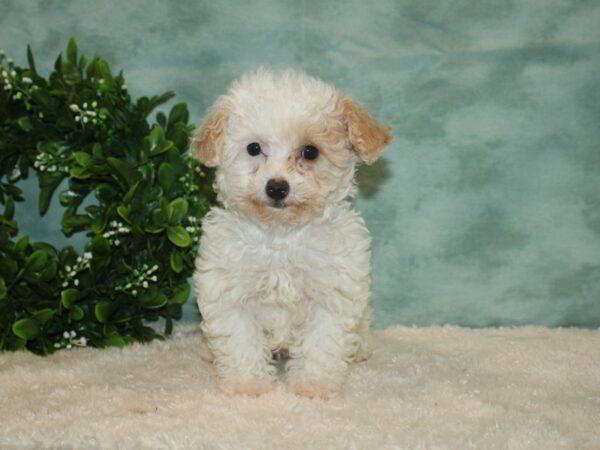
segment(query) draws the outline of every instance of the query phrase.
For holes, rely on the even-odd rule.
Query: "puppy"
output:
[[[277,377],[273,354],[286,353],[285,378],[291,392],[307,396],[331,397],[340,392],[351,362],[367,359],[370,348],[370,235],[361,216],[351,208],[350,200],[356,192],[354,180],[355,166],[360,162],[372,164],[391,141],[389,127],[378,123],[359,105],[324,82],[300,72],[290,70],[277,73],[261,69],[243,76],[232,84],[227,94],[217,100],[198,129],[193,144],[196,157],[207,166],[216,167],[215,188],[222,207],[214,207],[204,219],[194,278],[202,320],[201,327],[205,343],[212,356],[219,387],[226,392],[258,395],[273,388]]]

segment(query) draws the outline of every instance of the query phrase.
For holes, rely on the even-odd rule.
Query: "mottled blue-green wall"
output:
[[[378,327],[393,323],[453,323],[474,326],[526,324],[600,326],[600,1],[537,0],[407,1],[312,1],[94,1],[0,1],[0,46],[18,62],[25,63],[25,45],[30,42],[42,67],[49,67],[70,36],[77,35],[82,51],[98,51],[116,67],[123,69],[133,95],[152,94],[172,89],[189,104],[194,120],[199,120],[205,109],[240,72],[262,65],[274,67],[297,66],[330,81],[368,106],[378,118],[391,124],[396,140],[381,162],[360,171],[361,195],[356,202],[374,235],[374,300]],[[61,241],[55,233],[60,212],[57,208],[42,222],[32,213],[35,198],[19,212],[23,229],[38,239]]]

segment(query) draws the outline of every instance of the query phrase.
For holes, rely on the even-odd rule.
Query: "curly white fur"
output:
[[[207,165],[217,167],[215,187],[223,207],[215,207],[205,218],[194,278],[203,319],[202,328],[222,390],[258,394],[273,388],[277,373],[272,354],[283,351],[290,355],[285,367],[287,382],[293,391],[308,396],[329,396],[339,392],[351,361],[366,358],[369,352],[371,312],[370,305],[370,236],[360,215],[352,210],[349,199],[354,193],[354,173],[356,162],[373,162],[391,139],[387,127],[379,124],[363,109],[329,85],[302,72],[288,71],[276,73],[260,69],[234,82],[227,95],[220,98],[205,119],[195,138],[196,156]],[[285,180],[289,185],[289,193],[282,202],[274,202],[265,192],[268,180]],[[302,149],[308,145],[316,147],[320,153],[314,161],[302,158]],[[261,154],[252,157],[247,151],[247,145],[254,142],[261,146]]]

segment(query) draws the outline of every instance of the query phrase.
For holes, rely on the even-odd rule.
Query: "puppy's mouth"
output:
[[[269,206],[276,209],[284,209],[288,207],[288,204],[284,201],[270,201],[266,204]]]

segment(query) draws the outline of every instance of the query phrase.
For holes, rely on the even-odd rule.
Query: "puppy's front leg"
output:
[[[203,333],[208,345],[214,356],[213,362],[218,376],[218,386],[227,393],[239,393],[253,395],[258,395],[273,389],[276,373],[276,368],[270,364],[271,352],[265,344],[262,330],[249,312],[242,308],[232,308],[220,312],[216,315],[205,319],[201,325]]]
[[[336,396],[344,383],[352,353],[355,351],[357,338],[356,333],[345,330],[341,318],[324,307],[315,304],[298,340],[290,349],[290,359],[286,366],[288,387],[296,394],[311,397],[321,397],[326,398]]]

